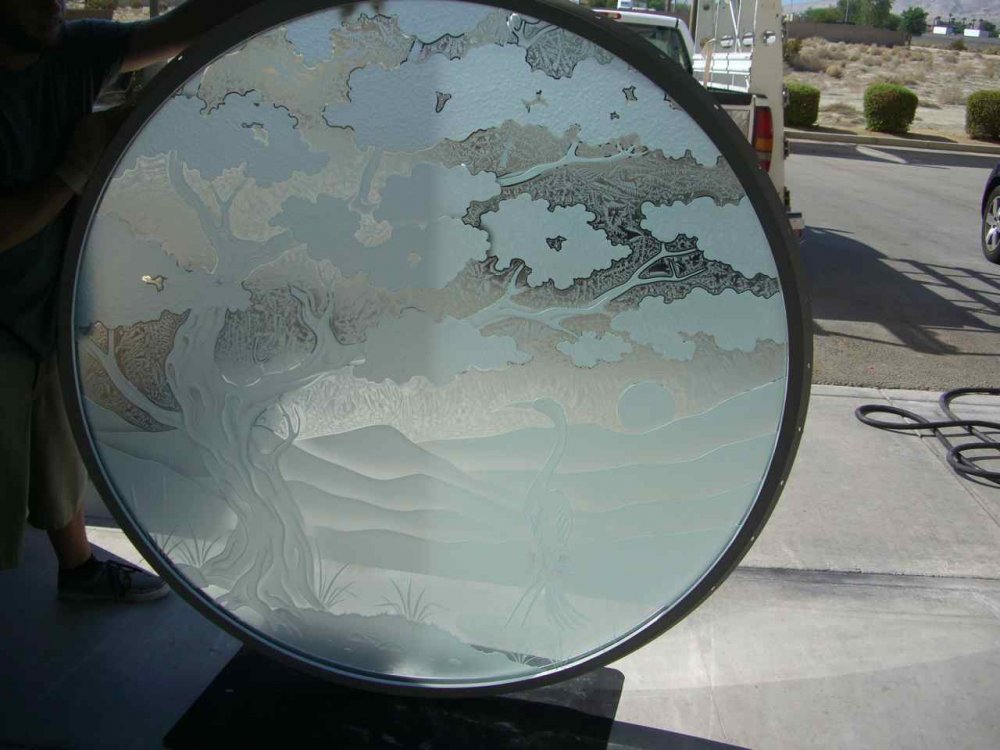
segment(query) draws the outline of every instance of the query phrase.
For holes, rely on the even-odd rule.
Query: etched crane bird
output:
[[[533,480],[525,495],[524,509],[531,531],[533,543],[532,581],[508,616],[508,625],[523,608],[521,621],[523,625],[540,597],[550,621],[562,628],[575,627],[586,619],[570,602],[561,589],[561,578],[567,571],[570,543],[573,531],[572,507],[568,499],[561,491],[550,487],[550,482],[565,453],[568,427],[564,409],[557,401],[549,398],[543,398],[530,402],[515,403],[511,406],[537,410],[554,422],[555,442],[545,464]]]

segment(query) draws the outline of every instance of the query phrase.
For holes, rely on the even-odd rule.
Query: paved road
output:
[[[815,321],[815,383],[938,390],[962,386],[987,386],[1000,384],[1000,266],[987,263],[980,250],[978,214],[982,188],[996,157],[879,147],[793,142],[788,179],[796,207],[804,212],[807,228],[802,251]]]

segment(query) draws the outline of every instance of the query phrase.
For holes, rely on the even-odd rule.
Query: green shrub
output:
[[[966,106],[966,131],[972,138],[1000,140],[1000,90],[983,90],[972,93],[968,98]]]
[[[960,39],[956,39],[950,43],[949,48],[952,50],[961,51],[965,51],[967,48],[964,40]]]
[[[785,125],[796,127],[812,127],[816,122],[818,117],[820,97],[820,89],[797,81],[787,81],[786,85],[788,92],[788,103],[785,109]]]
[[[918,98],[915,93],[900,85],[889,83],[878,83],[870,85],[866,90],[863,98],[866,128],[872,131],[894,133],[906,133],[914,118],[918,104]]]

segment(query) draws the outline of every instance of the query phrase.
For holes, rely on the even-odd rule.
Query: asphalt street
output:
[[[1000,267],[985,260],[980,249],[980,200],[985,180],[998,157],[897,148],[825,143],[793,142],[787,172],[794,208],[803,212],[807,228],[801,248],[814,319],[814,383],[938,391],[963,386],[992,386],[1000,382],[997,363],[1000,352]]]

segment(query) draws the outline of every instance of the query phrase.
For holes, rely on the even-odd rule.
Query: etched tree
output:
[[[279,461],[298,435],[301,418],[282,397],[348,364],[358,353],[358,347],[339,342],[332,326],[333,292],[330,279],[319,276],[305,288],[293,285],[252,294],[250,308],[235,310],[210,305],[183,311],[164,368],[165,379],[176,405],[173,409],[159,404],[123,373],[113,334],[102,347],[93,336],[82,339],[83,352],[95,359],[123,397],[165,428],[182,430],[198,448],[211,478],[210,488],[236,516],[237,523],[222,549],[208,560],[202,572],[206,580],[229,590],[220,602],[231,607],[246,605],[267,616],[274,608],[323,607],[317,595],[315,573],[317,560],[300,512],[279,470]],[[228,284],[244,284],[255,268],[285,252],[286,238],[260,244],[235,238],[230,228],[230,211],[235,192],[220,203],[221,215],[217,220],[186,182],[176,156],[170,166],[170,185],[198,214],[203,231],[217,251],[219,262],[214,275]],[[280,437],[259,427],[262,416],[276,410],[284,427]],[[222,356],[227,345],[238,350],[233,358]]]

